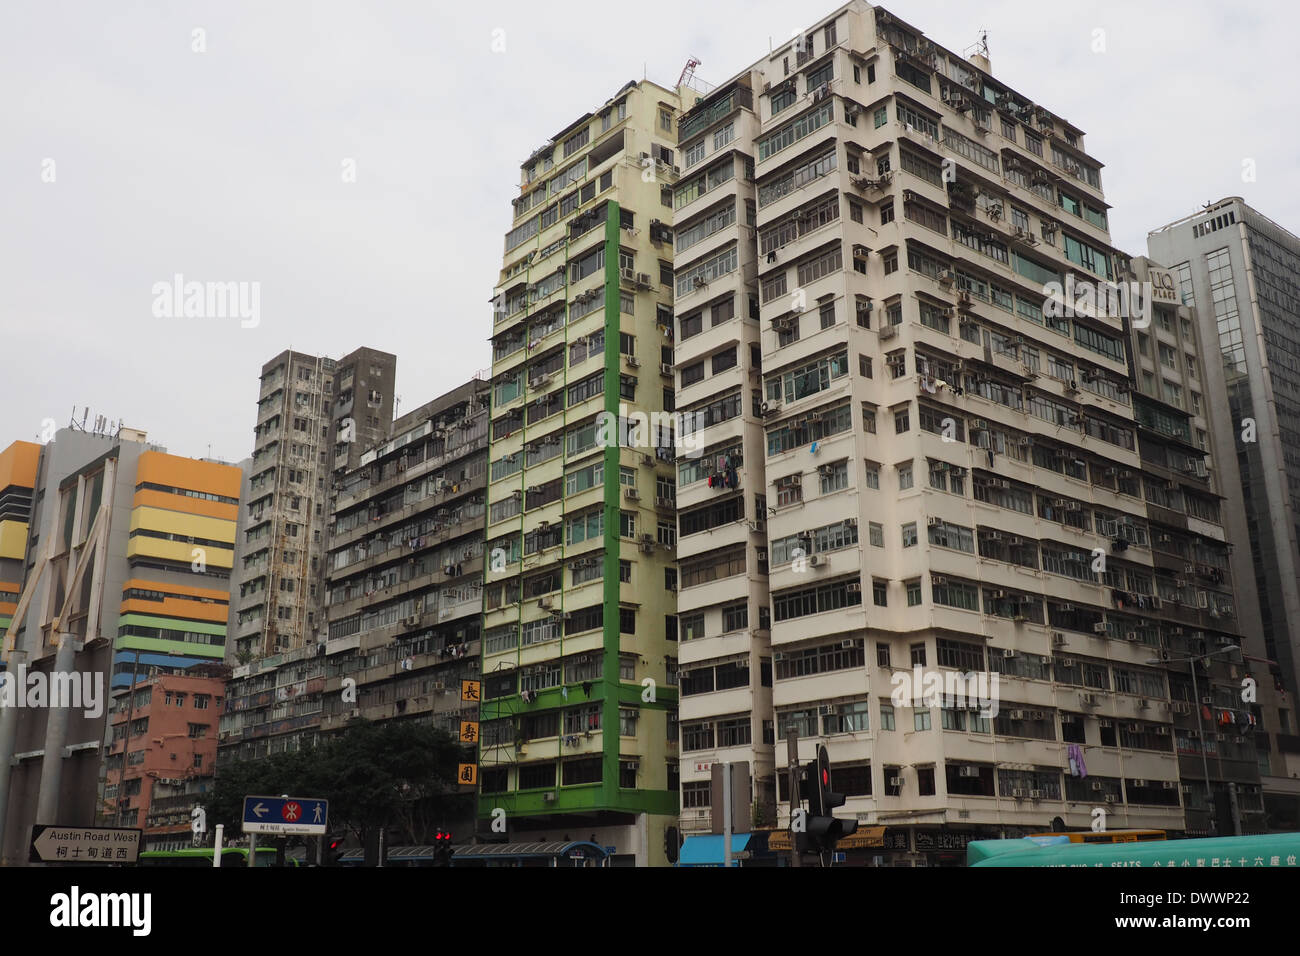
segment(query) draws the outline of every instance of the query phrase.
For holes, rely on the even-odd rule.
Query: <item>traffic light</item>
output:
[[[831,790],[830,760],[825,746],[819,746],[816,759],[807,769],[807,789],[809,801],[809,808],[807,832],[809,846],[821,853],[832,852],[839,840],[856,832],[857,822],[835,818],[832,812],[835,808],[845,805],[846,797]]]
[[[450,831],[440,830],[434,834],[434,866],[441,867],[451,867],[452,849],[452,835]]]
[[[346,849],[344,842],[344,834],[336,833],[323,837],[324,841],[321,865],[326,866],[337,866]]]
[[[666,827],[664,835],[664,847],[665,855],[669,863],[675,865],[679,859],[682,842],[682,838],[679,830],[675,827]]]

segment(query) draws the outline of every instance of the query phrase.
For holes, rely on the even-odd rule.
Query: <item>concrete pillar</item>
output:
[[[16,736],[18,717],[18,706],[12,707],[0,707],[0,853],[3,852],[11,772],[16,746]],[[25,690],[17,684],[21,676],[27,660],[26,652],[14,650],[8,656],[8,680],[13,682],[12,689],[17,703],[16,695]]]
[[[67,702],[63,702],[64,706],[49,706],[40,785],[35,820],[37,824],[58,824],[59,801],[64,755],[67,740],[68,726],[71,709]],[[74,635],[65,633],[61,635],[53,670],[57,673],[70,673],[74,667],[76,640]]]

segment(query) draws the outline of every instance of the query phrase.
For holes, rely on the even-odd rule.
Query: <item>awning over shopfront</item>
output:
[[[859,827],[855,833],[838,841],[835,846],[836,851],[875,848],[884,846],[884,834],[886,827],[882,826]],[[768,839],[768,849],[777,852],[788,852],[792,849],[791,842],[791,834],[786,829],[770,832]]]
[[[722,866],[724,853],[723,835],[697,835],[687,837],[682,846],[678,866]],[[749,843],[751,834],[732,834],[732,842],[733,866],[738,866],[741,861],[736,856],[745,851]]]

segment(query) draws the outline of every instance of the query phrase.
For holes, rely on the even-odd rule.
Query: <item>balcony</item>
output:
[[[686,112],[679,121],[679,143],[683,143],[709,128],[737,110],[743,108],[752,110],[753,106],[752,92],[748,88],[738,86],[724,97],[706,105],[698,106]]]

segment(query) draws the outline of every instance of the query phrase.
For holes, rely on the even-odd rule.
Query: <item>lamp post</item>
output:
[[[1201,751],[1207,794],[1207,803],[1210,825],[1217,835],[1217,826],[1213,793],[1206,752],[1206,741],[1200,706],[1200,698],[1196,676],[1196,662],[1209,659],[1218,655],[1240,652],[1240,647],[1235,645],[1221,650],[1186,657],[1162,659],[1148,659],[1149,664],[1191,663],[1191,673],[1193,689],[1193,708],[1197,717],[1198,732],[1201,740]]]

